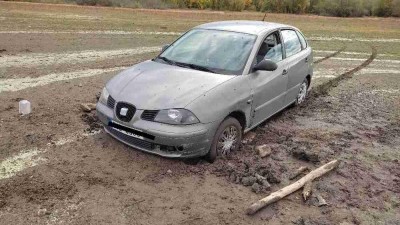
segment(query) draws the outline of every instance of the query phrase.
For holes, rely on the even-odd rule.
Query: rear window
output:
[[[303,49],[307,48],[307,43],[304,37],[300,32],[296,31],[296,33],[297,33],[303,48]]]

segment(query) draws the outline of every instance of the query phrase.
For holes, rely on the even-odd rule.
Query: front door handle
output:
[[[286,75],[288,72],[287,68],[286,70],[285,68],[282,73],[282,75]]]

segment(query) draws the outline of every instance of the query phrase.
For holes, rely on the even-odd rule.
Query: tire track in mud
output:
[[[332,79],[318,86],[314,89],[311,97],[318,97],[322,95],[326,95],[332,88],[337,86],[340,82],[346,79],[348,79],[352,77],[352,75],[364,68],[374,61],[377,55],[377,50],[374,46],[370,46],[372,51],[370,57],[361,64],[358,66],[346,72],[341,74],[335,78]]]
[[[88,50],[76,52],[56,53],[33,53],[16,55],[4,56],[0,58],[0,68],[19,67],[50,66],[48,65],[63,64],[69,64],[80,63],[90,61],[96,61],[120,57],[137,55],[147,53],[158,52],[162,48],[159,46],[151,46],[149,47],[140,47],[129,49],[105,50]]]
[[[119,71],[127,68],[122,66],[123,67],[115,67],[104,69],[90,69],[71,72],[59,73],[54,73],[42,76],[35,78],[25,77],[27,78],[7,79],[3,79],[5,80],[0,79],[0,93],[8,91],[10,92],[22,90],[28,88],[47,85],[55,82],[74,79],[81,78],[96,76],[101,74]]]
[[[347,47],[347,45],[343,45],[341,48],[333,53],[326,56],[313,62],[315,64],[321,63],[322,62],[339,54],[344,51]]]

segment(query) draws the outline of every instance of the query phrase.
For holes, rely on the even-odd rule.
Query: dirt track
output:
[[[254,138],[246,142],[232,158],[209,164],[201,160],[182,161],[162,158],[141,152],[119,143],[103,132],[92,113],[82,113],[79,103],[93,102],[106,81],[123,68],[154,56],[161,46],[172,41],[185,28],[165,27],[162,17],[185,17],[187,12],[169,12],[137,11],[142,16],[152,18],[150,33],[123,33],[132,31],[119,26],[120,33],[84,33],[68,29],[70,23],[75,24],[78,17],[89,24],[98,19],[104,22],[105,29],[112,30],[107,24],[115,20],[125,21],[130,11],[121,10],[111,19],[101,17],[109,13],[108,9],[44,7],[41,14],[17,4],[0,2],[0,18],[5,18],[0,30],[0,68],[0,175],[0,224],[243,224],[400,224],[400,118],[400,57],[375,43],[377,54],[371,51],[370,42],[355,41],[343,46],[344,38],[316,39],[310,42],[315,51],[315,74],[313,82],[314,93],[304,107],[286,109],[252,131]],[[265,195],[290,183],[289,175],[300,166],[315,168],[332,159],[341,159],[339,169],[314,182],[314,192],[322,195],[329,205],[318,208],[315,197],[303,203],[299,191],[249,217],[244,213],[247,206]],[[257,172],[266,177],[272,186],[270,190],[258,189],[255,194],[252,187],[242,185],[243,178],[249,178]],[[18,116],[19,99],[30,99],[34,112],[28,116]],[[273,152],[270,157],[261,159],[252,148],[267,143]],[[38,30],[66,29],[69,33],[24,32],[27,24]],[[188,18],[189,24],[199,23],[200,14]],[[238,14],[218,15],[218,19],[234,19]],[[397,37],[387,37],[390,42]],[[27,14],[30,21],[23,20]],[[61,14],[53,12],[61,9]]]

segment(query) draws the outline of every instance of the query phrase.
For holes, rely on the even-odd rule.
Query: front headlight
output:
[[[107,105],[107,101],[109,96],[109,94],[108,90],[104,87],[101,94],[100,99],[99,97],[99,102],[104,103],[102,104]]]
[[[192,124],[199,123],[199,121],[195,115],[191,112],[189,110],[183,109],[168,109],[164,110],[160,110],[154,120],[155,121],[168,124],[181,125],[187,125]]]

